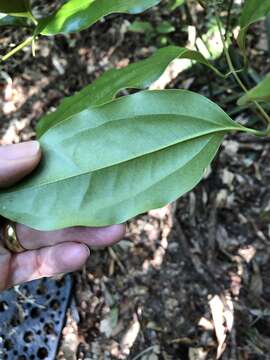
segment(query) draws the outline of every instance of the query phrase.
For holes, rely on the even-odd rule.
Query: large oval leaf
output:
[[[205,65],[217,72],[211,63],[199,52],[175,46],[170,46],[158,50],[154,55],[147,59],[130,65],[122,69],[113,69],[106,72],[93,83],[89,85],[75,95],[64,100],[56,111],[42,118],[37,125],[37,133],[38,137],[42,136],[49,128],[88,107],[100,105],[112,100],[117,93],[122,90],[128,88],[146,89],[160,77],[170,63],[176,58],[189,59]]]
[[[245,129],[240,125],[235,123],[216,105],[199,94],[181,90],[143,92],[124,97],[96,108],[90,108],[60,123],[46,132],[40,140],[44,155],[43,161],[37,171],[29,178],[13,188],[0,191],[0,213],[4,216],[37,229],[49,230],[79,225],[90,226],[102,226],[122,222],[142,212],[165,205],[193,188],[202,177],[205,169],[213,158],[226,132]]]
[[[242,97],[238,100],[238,104],[240,105],[244,105],[247,103],[255,101],[261,101],[270,102],[270,74],[268,74],[265,78],[265,79],[260,82],[257,86],[250,90]]]
[[[270,12],[270,1],[268,0],[245,0],[244,6],[242,11],[241,14],[240,23],[241,29],[237,40],[240,47],[244,52],[245,50],[245,43],[246,33],[249,26],[254,23],[260,20],[264,17],[268,15]]]
[[[60,8],[60,9],[50,16],[41,20],[38,25],[37,29],[37,33],[40,33],[44,35],[54,35],[60,33],[67,33],[80,31],[89,27],[105,16],[114,13],[126,13],[135,14],[140,13],[158,4],[161,0],[87,0],[70,0]]]

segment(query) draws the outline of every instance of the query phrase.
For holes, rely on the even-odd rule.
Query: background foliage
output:
[[[219,352],[226,359],[267,359],[269,346],[269,170],[269,146],[267,138],[256,138],[240,133],[227,135],[221,152],[200,185],[173,206],[135,219],[129,226],[127,241],[110,250],[96,253],[78,281],[76,292],[77,305],[81,318],[79,331],[86,341],[78,347],[78,358],[110,355],[111,359],[141,356],[192,359],[197,357],[214,359]],[[191,0],[184,5],[176,1],[166,2],[142,15],[113,15],[78,34],[69,34],[36,39],[36,59],[32,58],[28,47],[2,64],[1,75],[5,98],[3,102],[4,120],[2,143],[29,139],[34,136],[33,131],[36,120],[49,109],[53,110],[64,96],[83,90],[68,100],[64,100],[56,112],[43,119],[38,127],[46,137],[45,119],[58,119],[60,113],[67,117],[70,103],[71,118],[85,107],[87,97],[97,95],[93,83],[107,90],[114,80],[119,78],[120,84],[112,92],[101,94],[99,105],[117,96],[127,95],[134,92],[125,88],[185,88],[200,93],[216,102],[240,125],[265,131],[261,116],[247,97],[252,96],[254,100],[268,99],[269,89],[261,80],[270,72],[265,22],[253,23],[247,33],[243,22],[242,30],[247,38],[245,42],[246,60],[231,37],[227,37],[227,45],[230,57],[240,79],[248,89],[263,87],[263,93],[247,94],[231,77],[225,58],[218,56],[223,52],[213,7],[206,9]],[[3,28],[1,50],[3,56],[21,41],[31,44],[34,24],[31,16],[17,18],[12,14],[1,18],[26,26],[22,32]],[[242,8],[236,1],[230,11],[229,2],[219,2],[222,32],[234,30],[236,39]],[[190,61],[183,58],[190,50],[202,52],[204,58],[222,73],[223,78],[217,77],[215,72],[199,64],[190,68]],[[146,38],[143,31],[134,31],[131,26],[135,21],[150,24],[152,35]],[[35,19],[45,18],[56,11],[56,7],[34,8]],[[152,85],[171,61],[178,56],[182,58],[173,62],[160,80]],[[269,113],[269,106],[265,100],[259,104]],[[134,343],[125,340],[131,332],[134,336]],[[130,79],[126,79],[127,72],[134,67]],[[216,314],[223,314],[222,319],[217,319]],[[156,30],[163,23],[162,31]],[[42,199],[40,206],[47,206]],[[235,327],[230,327],[232,319]],[[236,106],[238,99],[241,106]]]

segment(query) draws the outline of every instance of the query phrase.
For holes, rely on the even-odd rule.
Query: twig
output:
[[[226,23],[225,32],[225,38],[226,40],[230,29],[230,25],[231,17],[232,8],[234,1],[235,0],[230,0],[229,6],[228,7],[228,11]]]
[[[242,88],[245,93],[248,93],[248,90],[238,75],[236,69],[235,69],[230,56],[227,46],[226,41],[223,35],[220,20],[218,16],[216,14],[216,18],[220,35],[223,45],[226,58],[229,68],[229,69],[237,82],[241,88]],[[270,129],[270,118],[258,102],[254,101],[254,103],[265,121],[267,122],[268,126],[266,133],[269,133]]]
[[[215,256],[216,242],[216,235],[217,215],[217,208],[216,197],[216,193],[213,193],[211,197],[211,207],[209,219],[208,234],[208,248],[207,257],[208,265],[212,265]]]
[[[234,325],[233,328],[232,328],[230,336],[231,340],[231,352],[230,357],[231,355],[231,360],[237,360],[238,358],[238,354],[237,354],[238,352],[236,338],[236,329]]]
[[[197,274],[200,278],[209,288],[213,293],[218,293],[222,291],[216,283],[215,278],[210,270],[203,263],[200,258],[196,254],[191,252],[189,243],[185,233],[184,232],[180,223],[176,217],[175,216],[175,220],[174,225],[178,235],[179,233],[180,244],[181,242],[182,247],[181,251],[182,251],[185,257],[189,258],[193,267]]]
[[[155,348],[157,346],[153,345],[155,346],[151,346],[141,352],[133,358],[131,359],[133,360],[137,360],[147,353]]]
[[[109,253],[112,258],[117,264],[121,270],[122,272],[122,273],[126,274],[126,271],[124,266],[121,262],[118,256],[115,251],[111,248],[109,248]]]
[[[270,55],[270,15],[268,15],[266,19],[266,28],[267,32],[268,46],[268,51]]]
[[[27,46],[33,43],[34,37],[32,36],[28,38],[5,55],[0,59],[0,63],[6,61],[15,54]]]
[[[35,306],[41,309],[46,309],[46,306],[39,304],[38,304],[32,296],[30,297],[29,297],[24,294],[19,290],[19,286],[15,286],[14,289],[17,294],[22,297],[22,298],[25,302]]]

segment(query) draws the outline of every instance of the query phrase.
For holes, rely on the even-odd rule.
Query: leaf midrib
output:
[[[110,120],[97,125],[90,128],[86,127],[82,128],[76,135],[89,131],[93,131],[111,124],[117,125],[118,123],[125,122],[136,119],[145,118],[154,118],[158,116],[162,118],[163,117],[172,117],[172,116],[181,118],[190,119],[200,122],[208,123],[217,127],[210,130],[208,129],[204,131],[198,131],[196,135],[187,135],[181,139],[176,139],[170,143],[161,147],[157,147],[142,154],[138,154],[137,156],[124,159],[99,168],[92,169],[91,172],[97,171],[108,167],[117,165],[145,155],[153,153],[177,144],[192,140],[203,136],[217,132],[224,131],[232,131],[241,130],[241,125],[235,123],[230,119],[229,119],[232,123],[232,127],[221,124],[210,119],[201,118],[182,114],[174,114],[176,113],[165,114],[147,114],[132,116],[134,115],[127,116],[124,118],[119,118],[116,120]],[[74,135],[69,135],[71,136],[63,141],[64,142],[69,141],[70,138],[74,138]],[[48,148],[50,148],[54,151],[52,146],[48,143],[45,142]]]
[[[112,165],[92,171],[81,172],[81,173],[75,175],[69,176],[62,178],[56,179],[52,181],[49,181],[35,185],[22,188],[18,190],[12,190],[12,189],[7,193],[17,192],[21,192],[26,191],[30,189],[32,190],[46,186],[54,184],[71,179],[93,173],[97,171],[102,171],[102,170],[112,166],[116,166],[122,163],[117,163]],[[211,134],[220,133],[228,131],[234,131],[237,129],[233,127],[232,128],[226,127],[228,128],[223,127],[225,128],[221,128],[218,130],[214,130],[206,132],[198,136],[191,138],[188,139],[182,142],[182,143],[193,140],[200,137],[206,136]],[[147,153],[137,157],[138,158],[140,158],[148,155],[158,151],[161,151],[166,148],[161,148],[160,150],[156,150],[152,152]],[[167,148],[174,146],[180,142],[176,143],[166,147]],[[134,159],[128,159],[130,160],[123,161],[122,164],[126,162],[132,161]]]
[[[194,159],[198,157],[198,156],[209,144],[212,141],[213,137],[214,136],[210,136],[208,140],[201,149],[194,154],[191,158],[186,161],[179,167],[175,170],[171,171],[165,175],[159,178],[158,181],[156,181],[149,186],[144,187],[144,189],[140,189],[140,190],[133,194],[132,198],[134,198],[158,184],[166,178],[174,174],[181,169],[189,165],[187,164],[190,163],[194,160]],[[125,201],[130,197],[130,194],[128,194],[128,196],[113,204],[115,205],[115,204],[119,205]],[[98,208],[98,211],[103,210],[106,208],[105,205],[104,207]]]

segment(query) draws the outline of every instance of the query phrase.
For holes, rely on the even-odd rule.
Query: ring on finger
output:
[[[27,250],[23,247],[18,239],[18,237],[16,231],[16,227],[15,223],[11,222],[7,223],[6,222],[3,226],[3,238],[4,244],[7,249],[13,253],[21,253]]]

